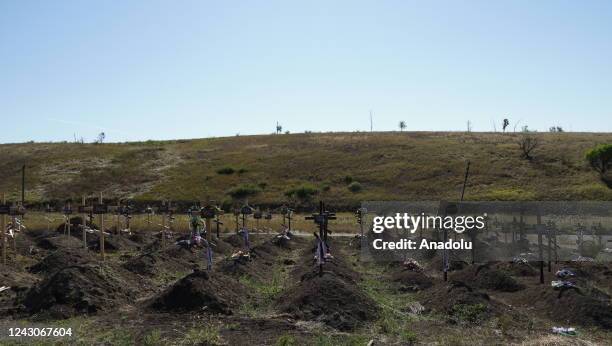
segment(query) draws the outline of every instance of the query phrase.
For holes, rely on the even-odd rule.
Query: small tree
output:
[[[404,128],[405,130],[407,126],[405,120],[404,122],[403,120],[399,122],[399,127],[401,132],[403,132]]]
[[[282,133],[282,127],[277,121],[276,130],[276,134],[278,134]]]
[[[506,129],[509,125],[510,124],[508,119],[506,118],[504,119],[503,120],[503,125],[502,123],[503,129],[504,134],[506,130]]]
[[[534,136],[527,133],[524,133],[519,139],[518,144],[520,148],[522,153],[521,157],[528,160],[531,160],[532,158],[531,154],[534,149],[539,145],[539,143],[538,139]]]
[[[586,158],[593,169],[597,171],[600,175],[606,182],[611,180],[606,176],[612,169],[612,144],[601,144],[590,150],[586,154]]]
[[[105,134],[106,133],[102,132],[98,134],[97,139],[93,142],[97,144],[102,144],[104,142],[105,138]]]

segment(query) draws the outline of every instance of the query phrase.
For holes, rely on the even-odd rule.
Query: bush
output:
[[[363,189],[362,185],[358,182],[355,181],[351,183],[348,186],[349,191],[353,192],[354,193],[359,192]]]
[[[601,144],[590,150],[586,154],[586,158],[593,169],[594,169],[602,175],[603,175],[609,170],[612,163],[612,144]]]
[[[226,212],[230,212],[232,211],[233,203],[231,199],[224,199],[221,204],[221,209]]]
[[[308,184],[304,184],[296,188],[292,189],[291,189],[285,192],[286,197],[292,197],[294,196],[302,200],[307,200],[318,193],[319,192],[317,188],[312,185]]]
[[[485,317],[487,310],[487,305],[480,303],[476,304],[457,304],[453,306],[451,314],[457,319],[462,322],[477,324],[481,322]]]
[[[344,181],[347,185],[353,182],[353,178],[352,177],[347,175],[348,176],[345,176],[343,180],[344,180]]]
[[[235,169],[232,167],[223,167],[215,171],[219,174],[224,175],[230,175],[234,173],[235,173]]]
[[[245,168],[241,168],[237,171],[239,175],[240,174],[243,174],[249,171]]]
[[[261,190],[258,186],[250,184],[245,184],[238,186],[228,191],[228,195],[235,199],[239,199],[248,197],[256,195],[261,192]]]

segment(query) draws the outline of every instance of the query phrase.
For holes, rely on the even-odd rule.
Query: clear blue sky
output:
[[[205,137],[273,133],[277,119],[290,132],[369,130],[369,110],[374,109],[374,130],[395,130],[399,121],[406,120],[409,130],[464,130],[469,119],[475,131],[492,131],[494,119],[499,130],[504,115],[541,132],[556,124],[573,131],[612,131],[612,1],[226,1],[53,1],[0,0],[0,142],[72,140],[73,133],[90,141],[102,130],[110,141]]]

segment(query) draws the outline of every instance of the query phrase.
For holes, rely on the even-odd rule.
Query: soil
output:
[[[402,269],[404,270],[397,271],[391,275],[391,280],[399,284],[399,290],[403,292],[415,292],[423,290],[430,288],[434,284],[433,280],[426,275],[426,274],[413,271],[406,269]]]
[[[201,310],[212,313],[227,314],[232,314],[232,308],[238,306],[243,299],[244,293],[244,289],[236,280],[232,280],[216,273],[210,274],[205,271],[198,270],[181,279],[170,287],[157,296],[153,298],[149,306],[153,309],[161,311],[188,311]]]
[[[496,269],[495,266],[485,265],[478,265],[469,267],[461,271],[450,274],[450,279],[463,282],[469,282],[470,285],[475,288],[497,290],[507,292],[514,292],[525,288],[524,286],[518,282],[506,271]]]
[[[338,259],[334,259],[323,266],[323,273],[309,258],[312,251],[308,251],[302,258],[306,258],[291,276],[300,278],[299,282],[291,286],[277,301],[279,310],[290,314],[295,318],[320,322],[341,331],[350,331],[367,323],[374,320],[378,317],[379,309],[376,303],[359,289],[356,283],[358,279],[358,274],[348,266],[346,262]]]
[[[112,270],[109,266],[85,264],[66,267],[58,271],[37,284],[29,290],[23,302],[26,309],[29,313],[37,313],[46,310],[51,318],[65,318],[81,314],[90,314],[115,309],[118,304],[124,304],[134,298],[134,292],[130,290],[121,279],[112,274]]]

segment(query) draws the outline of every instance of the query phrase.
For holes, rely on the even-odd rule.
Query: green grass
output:
[[[315,198],[327,200],[336,208],[347,210],[357,207],[362,200],[423,200],[458,199],[467,160],[471,162],[466,199],[527,200],[612,200],[612,189],[607,188],[585,158],[585,152],[599,144],[612,143],[612,133],[535,133],[541,145],[532,152],[533,160],[523,160],[517,142],[519,134],[507,133],[390,132],[386,133],[328,133],[229,137],[205,139],[102,144],[46,143],[0,144],[0,191],[6,192],[10,200],[17,199],[20,193],[21,164],[26,163],[27,201],[37,202],[94,196],[102,192],[107,199],[130,197],[139,202],[164,199],[189,201],[212,199],[220,202],[232,196],[237,199],[248,198],[253,205],[276,205],[288,202],[311,206],[317,201],[284,194],[292,187],[313,186],[319,191]],[[356,182],[363,187],[360,191],[350,191],[348,187]],[[230,167],[234,174],[218,174]]]
[[[183,339],[179,341],[179,345],[189,346],[204,345],[222,345],[223,341],[220,335],[219,328],[214,326],[205,326],[203,327],[191,328],[186,334]]]

